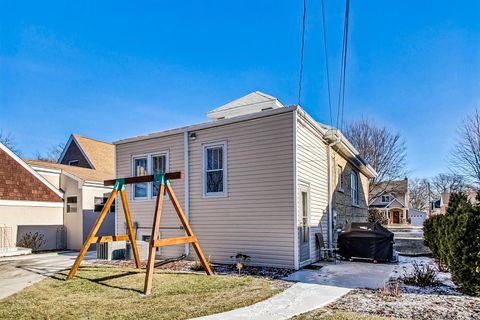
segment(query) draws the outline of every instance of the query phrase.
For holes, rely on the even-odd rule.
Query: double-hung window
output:
[[[384,203],[389,203],[390,201],[390,196],[388,195],[382,195],[381,198],[381,202]]]
[[[358,189],[358,175],[356,172],[352,172],[351,175],[351,191],[352,205],[357,205],[359,204]]]
[[[342,172],[343,170],[341,166],[339,164],[337,167],[337,190],[341,192],[343,192],[343,185]]]
[[[139,157],[133,157],[133,176],[141,176],[148,175],[148,156],[143,156]],[[133,189],[133,199],[148,199],[148,183],[144,183],[138,183],[134,184]]]
[[[167,158],[166,154],[161,154],[157,155],[152,155],[151,160],[151,174],[156,174],[165,173],[166,171],[166,164]],[[151,191],[152,198],[156,197],[158,195],[159,185],[158,183],[152,183],[152,193]]]
[[[227,163],[226,154],[226,143],[222,143],[214,144],[208,144],[203,146],[203,166],[204,170],[203,179],[203,193],[205,197],[216,196],[227,196],[227,176],[226,167]]]
[[[134,156],[132,160],[132,171],[133,176],[140,176],[164,173],[167,171],[168,165],[168,152],[163,152],[161,153],[157,153]],[[137,183],[133,185],[133,199],[138,200],[144,200],[153,199],[157,196],[159,187],[157,183],[149,182],[150,183],[144,182],[146,183]]]

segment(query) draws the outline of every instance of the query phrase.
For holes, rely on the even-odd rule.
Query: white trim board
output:
[[[38,207],[48,207],[63,208],[64,205],[63,202],[52,202],[36,201],[16,200],[4,200],[0,199],[0,206],[17,206]]]
[[[63,193],[54,186],[39,173],[35,170],[19,157],[4,145],[0,142],[0,149],[1,149],[5,152],[25,169],[41,182],[50,189],[56,194],[63,199]]]

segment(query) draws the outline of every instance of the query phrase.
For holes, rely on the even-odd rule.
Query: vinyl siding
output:
[[[234,263],[231,257],[240,252],[251,256],[249,264],[294,268],[293,229],[294,198],[293,151],[293,111],[261,118],[253,119],[194,131],[198,137],[194,140],[189,139],[190,201],[190,224],[199,241],[204,253],[213,263]],[[117,169],[117,177],[131,176],[131,159],[132,155],[169,150],[169,171],[184,171],[183,142],[183,133],[174,135],[118,144],[116,149]],[[215,198],[204,197],[202,187],[203,177],[203,145],[218,142],[225,142],[227,147],[227,196]],[[150,227],[153,219],[154,201],[130,201],[133,222],[137,221],[141,227]],[[167,200],[162,215],[161,226],[176,227],[180,224]],[[172,181],[173,187],[183,207],[184,205],[184,180]],[[163,248],[162,255],[169,256],[183,253],[183,246]],[[118,211],[117,233],[122,233],[124,229],[122,212]],[[162,237],[179,236],[181,232],[161,229]],[[131,187],[127,187],[127,195],[131,200]],[[195,258],[195,252],[191,250],[191,256]]]
[[[305,186],[309,188],[310,196],[310,258],[316,260],[318,253],[315,236],[316,233],[321,232],[325,243],[327,243],[328,196],[327,146],[317,131],[308,123],[303,119],[301,114],[298,112],[297,123],[297,171],[298,187],[297,194],[298,210],[297,217],[299,225],[302,214],[300,211],[301,205],[300,187]]]
[[[169,159],[167,171],[183,171],[184,166],[183,147],[183,134],[178,134],[160,138],[144,140],[136,142],[121,144],[116,146],[116,177],[125,177],[132,176],[132,158],[137,155],[162,152],[167,151]],[[143,235],[150,235],[153,221],[153,214],[155,207],[155,199],[145,200],[134,200],[132,194],[133,185],[126,185],[126,192],[133,223],[138,222],[137,239],[141,240]],[[166,198],[164,202],[161,218],[160,238],[183,236],[183,230],[171,228],[179,228],[181,224],[170,201]],[[125,219],[123,210],[120,199],[117,199],[117,234],[126,234]],[[184,179],[170,181],[181,206],[184,207]],[[161,255],[170,256],[177,256],[183,254],[184,250],[184,246],[169,246],[160,249]]]

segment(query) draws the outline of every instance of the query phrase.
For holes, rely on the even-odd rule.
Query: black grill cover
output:
[[[380,261],[389,261],[393,260],[393,252],[394,234],[384,227],[377,223],[352,223],[345,226],[339,235],[338,240],[339,254],[348,259],[353,257],[364,258]]]

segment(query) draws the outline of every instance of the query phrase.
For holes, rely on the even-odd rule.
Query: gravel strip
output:
[[[413,293],[411,288],[408,293],[402,287],[400,297],[385,297],[377,290],[360,289],[355,290],[328,306],[329,308],[339,310],[366,313],[375,315],[396,317],[400,318],[426,320],[441,320],[439,319],[453,320],[480,319],[480,298],[464,296],[456,296],[440,294],[430,294],[426,293],[422,290],[418,293]]]

